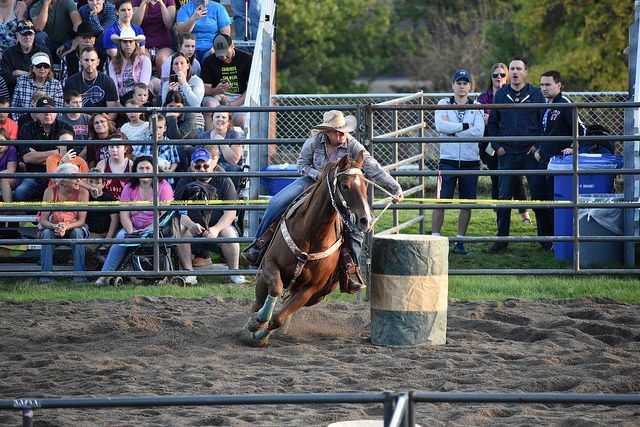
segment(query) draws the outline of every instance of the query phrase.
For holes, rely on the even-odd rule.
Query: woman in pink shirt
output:
[[[148,173],[150,177],[138,178],[130,178],[130,182],[124,187],[120,200],[122,202],[128,202],[145,201],[152,202],[154,197],[152,172],[153,170],[153,158],[146,156],[137,157],[131,169],[137,173]],[[115,238],[123,238],[128,234],[132,234],[138,231],[152,227],[154,215],[153,210],[143,211],[134,211],[122,210],[120,213],[120,221],[123,227]],[[102,271],[115,271],[126,255],[127,248],[116,244],[113,244],[110,249],[102,269]],[[173,189],[165,180],[158,181],[158,197],[159,201],[170,201],[174,200]],[[104,285],[106,281],[105,277],[100,277],[96,282],[97,285]],[[158,212],[161,215],[165,212]]]

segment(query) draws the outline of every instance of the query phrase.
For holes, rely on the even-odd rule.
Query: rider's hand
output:
[[[394,202],[401,202],[405,199],[404,198],[403,192],[401,187],[398,187],[398,188],[394,196]]]

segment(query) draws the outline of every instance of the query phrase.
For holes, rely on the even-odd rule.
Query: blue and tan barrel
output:
[[[371,281],[371,292],[370,296],[371,314],[372,343],[376,345],[394,345],[401,346],[424,345],[441,345],[446,343],[447,310],[448,302],[448,261],[449,243],[446,237],[439,236],[402,234],[374,236],[372,244]]]

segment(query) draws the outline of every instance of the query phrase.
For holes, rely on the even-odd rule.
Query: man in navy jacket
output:
[[[489,136],[543,136],[542,121],[544,110],[534,109],[497,109],[491,111],[488,122]],[[525,82],[527,74],[527,65],[524,59],[516,57],[511,60],[509,64],[510,83],[498,90],[494,96],[494,104],[544,103],[545,99],[540,88]],[[529,170],[540,168],[534,157],[534,153],[538,150],[539,142],[532,141],[512,142],[492,141],[492,145],[498,156],[498,170]],[[499,200],[511,200],[515,192],[517,176],[513,175],[499,176]],[[498,231],[498,236],[508,236],[510,231],[510,209],[498,209],[497,215]],[[490,254],[507,248],[508,242],[496,242],[487,250]],[[547,228],[547,224],[540,224],[541,220],[545,223],[545,213],[541,213],[542,219],[537,215],[541,210],[534,209],[537,219],[539,236],[541,231]],[[545,177],[527,176],[527,183],[534,199],[533,191],[536,179]]]
[[[544,136],[573,136],[573,113],[571,108],[555,108],[551,105],[544,111],[542,122]],[[566,103],[572,102],[561,93],[561,73],[555,70],[549,70],[541,75],[541,88],[543,95],[549,104]],[[541,169],[547,169],[551,157],[562,154],[572,154],[571,141],[565,142],[543,142],[539,145],[539,149],[533,154]],[[554,176],[551,175],[538,180],[535,190],[537,200],[554,200]],[[548,218],[544,225],[548,227],[539,235],[553,235],[553,210],[546,210]],[[585,128],[578,118],[578,135],[585,135]],[[545,248],[551,248],[551,243],[546,241]]]

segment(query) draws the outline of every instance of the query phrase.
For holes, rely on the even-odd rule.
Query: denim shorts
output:
[[[464,199],[477,199],[477,194],[478,176],[458,176],[452,175],[446,176],[442,175],[442,185],[440,195],[440,199],[452,199],[455,193],[456,183],[458,184],[459,198]],[[465,167],[457,167],[444,163],[440,163],[439,170],[480,170],[479,166]]]

